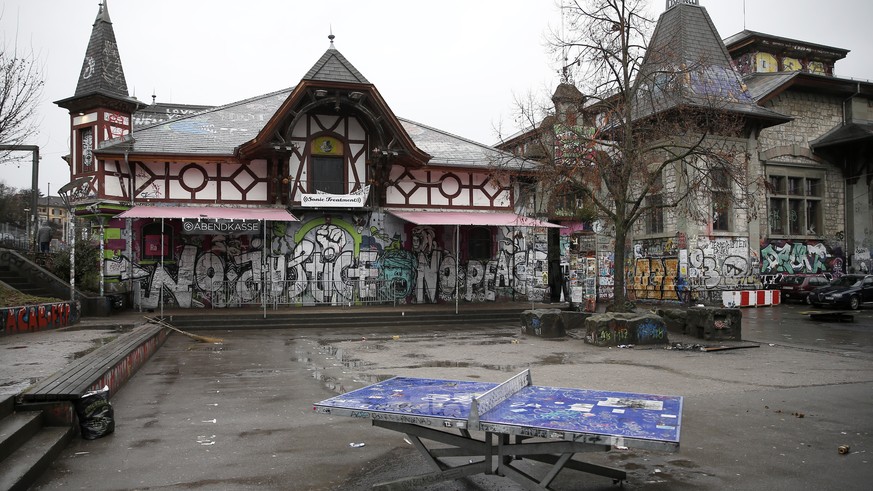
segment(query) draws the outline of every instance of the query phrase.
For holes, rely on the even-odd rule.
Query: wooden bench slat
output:
[[[132,352],[159,334],[165,328],[155,324],[147,324],[73,361],[64,369],[42,380],[21,396],[26,401],[67,400],[73,400],[77,399],[102,377],[114,368]]]

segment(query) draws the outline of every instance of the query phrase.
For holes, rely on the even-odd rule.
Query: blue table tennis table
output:
[[[316,403],[313,408],[318,413],[369,419],[373,425],[404,433],[427,461],[432,472],[375,485],[373,489],[388,490],[415,489],[438,482],[483,473],[507,477],[532,490],[546,490],[561,470],[566,468],[612,478],[615,484],[626,480],[625,471],[572,459],[575,454],[618,447],[673,452],[678,451],[683,397],[541,386],[533,386],[530,371],[526,370],[500,384],[482,382],[403,377],[396,377]],[[511,465],[519,459],[535,460],[551,466],[545,476],[537,478]],[[464,456],[468,464],[451,465],[445,459]],[[437,447],[427,447],[422,440],[443,443]],[[485,433],[476,437],[470,432]]]

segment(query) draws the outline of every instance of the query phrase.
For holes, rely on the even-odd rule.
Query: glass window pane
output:
[[[816,235],[820,233],[821,229],[820,213],[821,201],[809,200],[806,203],[806,226],[807,230],[806,233],[812,235]]]
[[[801,186],[802,184],[802,178],[794,177],[789,177],[787,180],[788,185],[788,189],[787,194],[792,195],[801,195],[803,190]]]
[[[819,179],[806,179],[806,196],[812,196],[817,197],[821,196],[821,184]]]
[[[724,231],[730,231],[730,217],[731,213],[730,208],[730,193],[718,192],[720,193],[714,193],[713,216],[713,230]]]
[[[345,194],[344,169],[344,162],[342,157],[320,157],[313,157],[311,180],[312,184],[311,194],[318,191],[334,194]]]
[[[786,213],[785,208],[785,199],[775,199],[770,199],[769,220],[770,232],[774,234],[784,234],[785,226],[785,217]]]
[[[801,200],[791,199],[793,200],[789,200],[788,221],[788,233],[796,235],[805,234],[805,230],[802,228],[806,222],[803,219],[803,201]]]
[[[785,194],[784,181],[784,177],[780,176],[770,176],[769,181],[771,189],[770,192],[773,194]]]

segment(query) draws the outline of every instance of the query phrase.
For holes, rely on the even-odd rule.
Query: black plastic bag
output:
[[[75,408],[78,418],[82,437],[87,440],[91,440],[103,437],[113,432],[115,427],[114,416],[114,411],[109,401],[109,390],[107,386],[102,389],[86,393],[75,403]]]

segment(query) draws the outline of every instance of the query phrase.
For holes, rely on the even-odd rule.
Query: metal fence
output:
[[[252,306],[265,307],[275,309],[294,306],[335,305],[396,305],[404,302],[408,294],[405,281],[398,279],[328,280],[312,280],[308,279],[264,282],[260,281],[239,279],[235,281],[214,281],[205,283],[198,283],[196,287],[183,292],[161,292],[161,288],[153,288],[149,291],[143,288],[141,282],[134,282],[134,301],[136,306],[154,308],[160,306],[161,302],[167,307],[203,307],[220,308]]]

